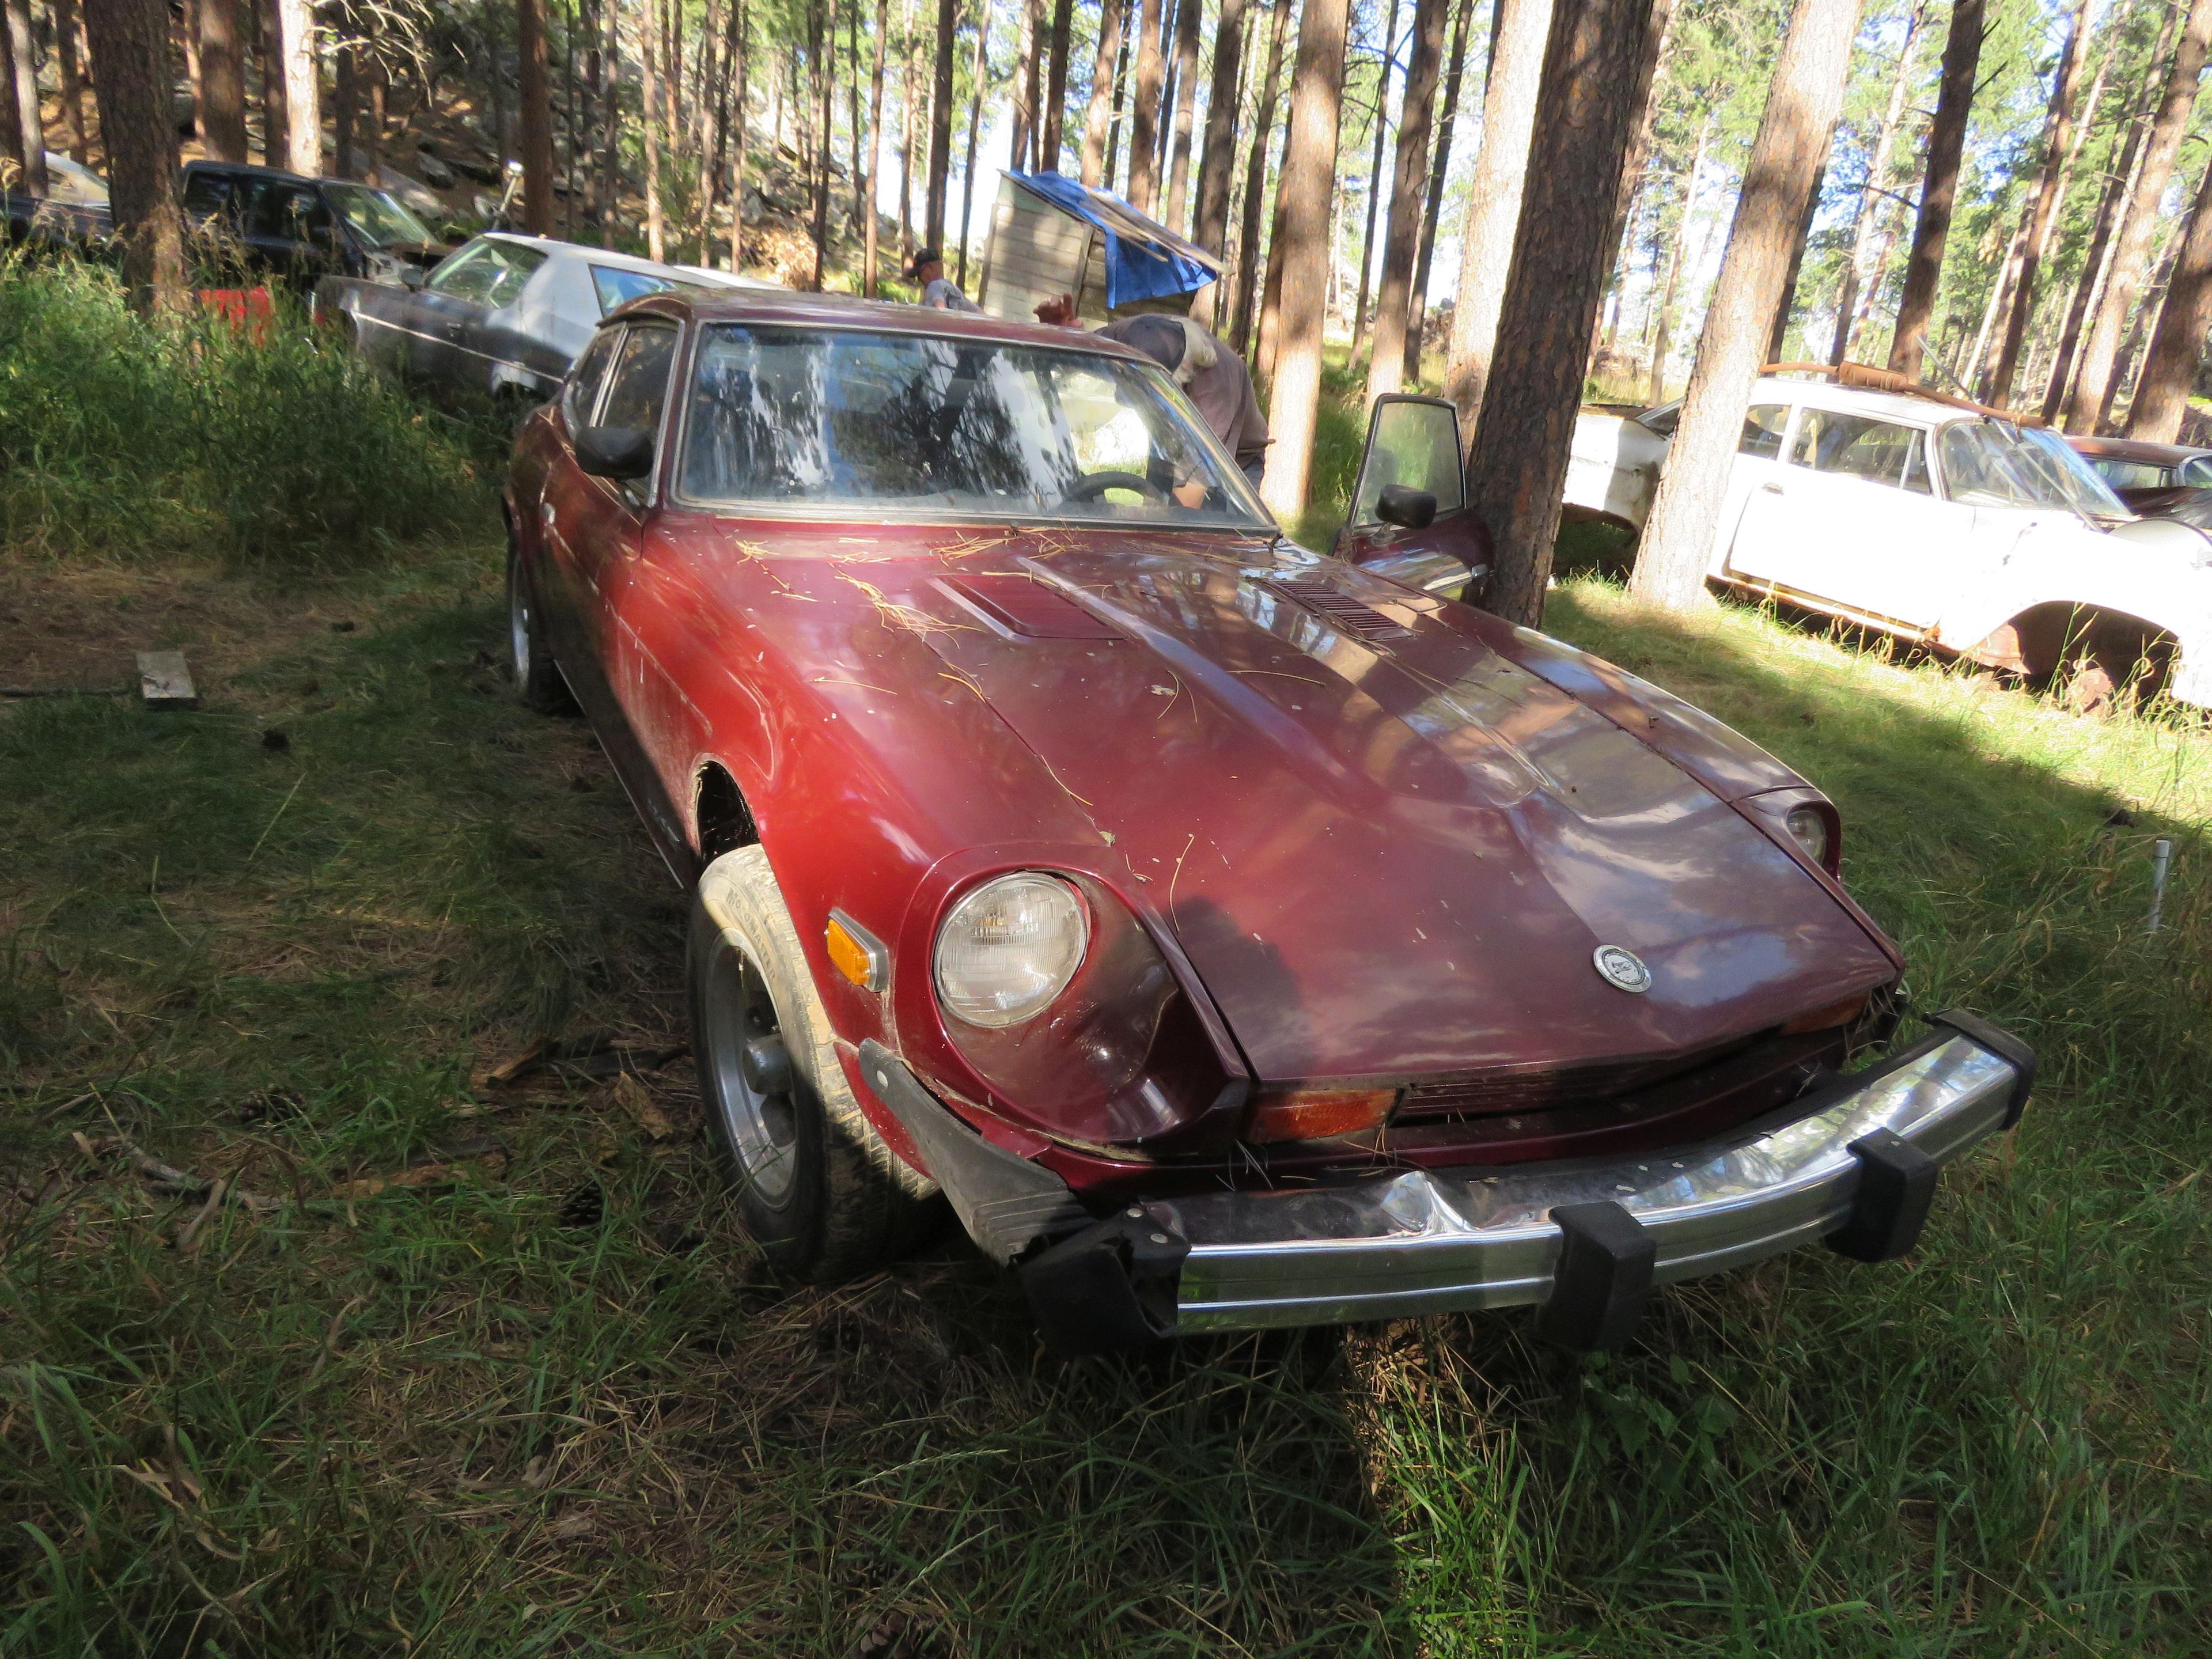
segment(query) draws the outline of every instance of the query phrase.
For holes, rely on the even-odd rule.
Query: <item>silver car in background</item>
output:
[[[355,350],[369,360],[437,391],[532,404],[552,395],[603,318],[628,300],[673,289],[774,288],[776,284],[697,268],[684,269],[596,247],[506,232],[489,232],[468,240],[422,279],[410,275],[404,285],[339,277],[325,278],[314,289],[317,318],[344,330]]]

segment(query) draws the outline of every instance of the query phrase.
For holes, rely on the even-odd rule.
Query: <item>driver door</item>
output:
[[[1331,550],[1334,556],[1408,587],[1479,605],[1487,592],[1492,551],[1491,533],[1467,501],[1455,405],[1447,399],[1387,393],[1375,399],[1367,442],[1346,520]],[[1413,525],[1384,517],[1383,491],[1393,485],[1433,497],[1434,514],[1425,524]]]

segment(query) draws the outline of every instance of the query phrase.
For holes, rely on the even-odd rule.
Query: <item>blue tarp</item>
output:
[[[1218,268],[1202,255],[1201,251],[1113,196],[1091,190],[1059,173],[1009,173],[1007,176],[1068,212],[1098,228],[1104,234],[1108,307],[1112,308],[1140,300],[1194,292],[1218,277]]]

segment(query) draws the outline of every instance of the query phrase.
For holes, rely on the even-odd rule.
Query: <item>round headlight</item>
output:
[[[1793,838],[1813,861],[1825,869],[1828,866],[1830,846],[1826,817],[1816,806],[1808,804],[1792,807],[1784,819],[1785,827]]]
[[[939,930],[935,949],[935,981],[941,1005],[947,1013],[971,1025],[1000,1029],[1031,1018],[1059,996],[1084,960],[1090,931],[1086,904],[1073,887],[1060,878],[1025,871],[1001,877],[978,886],[953,906]]]

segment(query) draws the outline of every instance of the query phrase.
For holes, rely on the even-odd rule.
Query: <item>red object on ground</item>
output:
[[[222,318],[235,328],[246,333],[254,344],[266,344],[274,317],[274,304],[269,290],[261,285],[248,289],[201,289],[197,295],[202,307]]]

